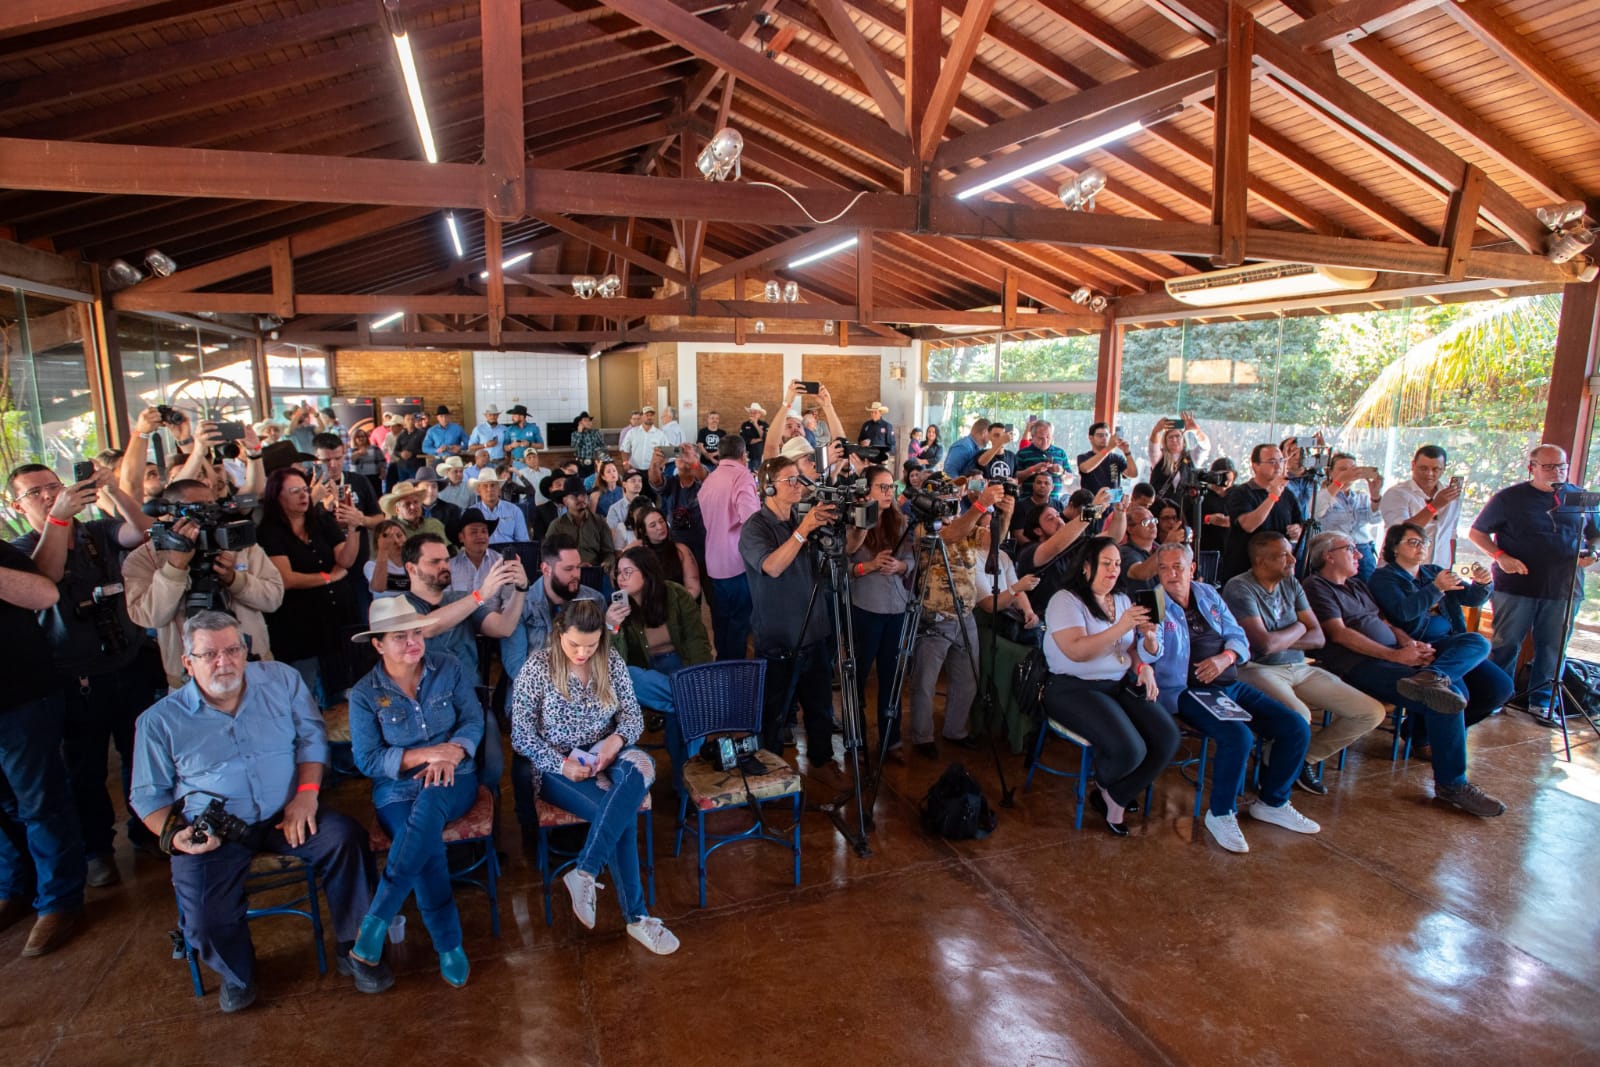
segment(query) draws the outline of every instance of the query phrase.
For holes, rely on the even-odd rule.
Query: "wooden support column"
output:
[[[873,271],[874,267],[873,246],[873,234],[871,230],[864,229],[859,232],[857,247],[857,300],[859,321],[868,322],[875,320],[875,313],[873,307]]]
[[[922,160],[926,155],[921,137],[922,120],[928,109],[939,74],[943,49],[940,0],[907,0],[905,14],[905,128],[913,141],[910,161],[906,171],[906,193],[913,193],[921,186]]]
[[[1008,268],[1003,274],[1002,309],[1003,327],[1008,330],[1014,330],[1017,325],[1017,275],[1015,271]]]
[[[1455,282],[1466,278],[1467,261],[1476,228],[1483,190],[1487,179],[1484,171],[1472,164],[1467,164],[1462,184],[1452,193],[1441,243],[1446,250],[1446,276]]]
[[[746,319],[742,316],[736,316],[734,320],[734,342],[737,347],[746,344]],[[735,273],[733,280],[735,301],[742,301],[745,297],[745,274],[742,270]]]
[[[486,212],[484,216],[485,230],[485,252],[489,277],[487,283],[487,306],[489,341],[491,346],[498,347],[502,341],[501,328],[506,309],[502,262],[503,256],[501,222],[492,215]]]
[[[836,325],[840,348],[848,348],[850,344],[849,337],[849,322],[844,320],[839,320]]]
[[[1247,7],[1235,0],[1228,5],[1224,64],[1216,75],[1216,105],[1214,113],[1214,140],[1212,222],[1219,230],[1219,248],[1212,261],[1216,266],[1237,266],[1245,259],[1245,233],[1248,223],[1250,104],[1254,48],[1254,20]]]
[[[511,222],[523,216],[525,208],[525,163],[522,40],[522,4],[513,2],[485,2],[481,3],[485,180],[486,210],[498,220]]]
[[[1125,328],[1108,314],[1101,330],[1095,387],[1093,417],[1095,421],[1115,422],[1119,400],[1123,358],[1123,340]]]
[[[1567,449],[1571,465],[1568,477],[1572,483],[1583,484],[1592,421],[1595,413],[1595,391],[1589,382],[1600,370],[1600,281],[1565,286],[1552,369],[1542,441]]]
[[[273,314],[285,320],[296,317],[294,290],[294,277],[291,245],[289,238],[281,238],[272,242],[269,247],[272,291],[274,306]]]

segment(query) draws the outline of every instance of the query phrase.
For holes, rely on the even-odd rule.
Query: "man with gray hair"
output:
[[[290,854],[314,866],[326,897],[338,943],[337,966],[364,993],[381,993],[394,979],[385,965],[368,966],[348,957],[372,897],[374,868],[364,828],[345,815],[319,811],[318,798],[328,751],[324,723],[298,672],[283,662],[249,662],[238,621],[226,612],[202,611],[183,625],[183,665],[193,680],[145,711],[137,723],[130,806],[171,855],[171,868],[185,940],[224,981],[219,1006],[229,1014],[247,1007],[255,1000],[254,952],[246,919],[245,877],[257,853]],[[211,822],[202,831],[195,819],[216,806],[243,824],[232,832]]]
[[[1437,798],[1481,818],[1503,814],[1506,805],[1468,781],[1464,710],[1468,702],[1463,677],[1489,655],[1489,641],[1475,633],[1452,634],[1430,643],[1417,641],[1382,616],[1377,601],[1357,575],[1360,556],[1354,541],[1342,533],[1326,532],[1311,541],[1310,563],[1315,573],[1305,584],[1306,597],[1324,632],[1327,644],[1317,656],[1321,665],[1356,688],[1384,702],[1408,706],[1412,714],[1425,714]]]

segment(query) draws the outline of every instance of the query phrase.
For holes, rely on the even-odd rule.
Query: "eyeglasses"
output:
[[[789,476],[791,477],[774,479],[774,484],[779,484],[792,486],[797,486],[803,483],[804,479],[799,476]]]
[[[1349,543],[1335,546],[1330,546],[1326,551],[1331,553],[1334,552],[1342,552],[1347,551],[1360,553],[1356,545]]]
[[[1140,527],[1150,527],[1159,525],[1159,520],[1155,518],[1148,518],[1132,523],[1132,525]]]
[[[619,567],[616,572],[616,577],[618,580],[629,579],[636,576],[640,573],[637,569],[630,567],[625,568]]]
[[[1409,537],[1400,541],[1399,544],[1409,547],[1418,548],[1426,547],[1430,543],[1429,539],[1413,537]]]
[[[243,657],[247,650],[245,646],[240,644],[209,651],[197,651],[189,653],[191,659],[209,663],[217,663],[223,660],[235,660]]]
[[[17,495],[16,500],[20,502],[38,496],[59,493],[64,487],[63,483],[57,481],[56,483],[39,486]]]
[[[1536,463],[1532,465],[1537,469],[1552,471],[1564,471],[1569,469],[1569,463],[1565,462],[1559,463]]]

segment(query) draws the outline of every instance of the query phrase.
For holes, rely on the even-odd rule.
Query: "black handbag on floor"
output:
[[[949,766],[924,797],[921,807],[922,823],[929,833],[951,840],[981,839],[988,836],[997,826],[997,817],[986,801],[979,784],[959,762]]]

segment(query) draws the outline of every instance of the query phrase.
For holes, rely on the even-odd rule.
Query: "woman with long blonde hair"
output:
[[[636,836],[637,813],[654,779],[654,762],[636,745],[644,724],[624,659],[604,638],[621,626],[592,601],[575,600],[554,620],[546,649],[529,656],[518,675],[511,698],[512,747],[532,762],[540,791],[549,802],[586,820],[590,828],[575,865],[563,878],[578,920],[588,929],[595,926],[597,878],[603,865],[610,865],[629,934],[655,954],[674,952],[680,942],[658,919],[646,915]]]

